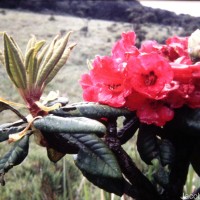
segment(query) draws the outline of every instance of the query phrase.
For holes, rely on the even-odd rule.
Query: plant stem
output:
[[[115,155],[121,168],[122,172],[132,185],[134,190],[136,193],[136,199],[139,200],[160,200],[160,198],[156,190],[149,180],[145,177],[137,167],[130,157],[124,150],[121,146],[119,139],[118,140],[116,136],[117,134],[116,123],[116,119],[112,119],[109,124],[108,127],[108,133],[106,137],[106,142]]]
[[[121,144],[125,144],[130,138],[132,138],[139,127],[140,123],[138,118],[137,118],[135,114],[134,116],[129,116],[125,118],[127,119],[125,119],[123,128],[117,132],[117,137],[120,141]]]
[[[157,192],[151,183],[140,171],[135,165],[131,158],[129,156],[123,149],[121,146],[118,150],[114,150],[114,152],[116,156],[120,166],[123,173],[133,186],[136,190],[137,194],[137,199],[146,200],[152,200],[152,199],[156,200],[160,199],[157,193]]]

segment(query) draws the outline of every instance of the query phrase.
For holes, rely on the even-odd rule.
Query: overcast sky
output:
[[[152,1],[148,0],[146,1],[141,1],[140,3],[146,6],[152,7],[155,8],[159,8],[167,10],[172,11],[178,14],[189,14],[193,16],[197,16],[200,17],[200,1],[165,1],[159,0],[161,1]]]

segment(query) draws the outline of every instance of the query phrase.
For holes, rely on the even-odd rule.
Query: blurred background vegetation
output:
[[[79,80],[82,74],[88,71],[86,63],[87,59],[92,60],[97,55],[109,55],[113,44],[116,40],[120,38],[121,33],[125,31],[133,30],[138,34],[137,43],[138,46],[144,39],[154,39],[163,42],[168,37],[174,35],[188,35],[199,26],[200,19],[185,15],[178,16],[171,12],[143,7],[136,1],[65,1],[58,0],[38,1],[34,0],[26,1],[20,0],[8,1],[2,0],[0,3],[0,22],[1,32],[5,31],[13,37],[24,52],[28,41],[33,33],[39,40],[44,39],[48,42],[57,34],[64,34],[72,29],[73,32],[69,41],[77,43],[67,63],[45,91],[46,96],[50,90],[58,90],[61,96],[69,97],[70,103],[82,101],[82,94]],[[120,198],[113,195],[107,194],[89,183],[74,166],[73,161],[73,157],[68,155],[62,160],[55,164],[52,163],[48,160],[45,149],[36,145],[32,138],[29,155],[21,165],[14,168],[6,175],[6,187],[0,187],[0,200],[13,200],[17,199],[22,200],[28,199],[39,200],[92,200],[119,200]],[[0,84],[1,97],[11,101],[23,103],[7,76],[4,68],[0,65],[1,86]],[[140,159],[134,146],[137,135],[132,140],[124,146],[139,167],[151,180],[150,173],[152,169],[147,167]],[[186,194],[190,193],[199,183],[192,169],[190,169],[188,181],[185,187]],[[9,111],[5,111],[1,113],[0,123],[12,122],[18,119]],[[0,155],[3,156],[11,146],[6,143],[0,143]],[[1,37],[0,42],[0,49],[3,49],[3,42]],[[27,110],[20,110],[23,114],[27,114]],[[121,199],[128,199],[126,196]]]

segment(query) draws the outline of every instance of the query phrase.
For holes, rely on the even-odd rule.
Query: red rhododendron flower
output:
[[[125,97],[129,95],[131,93],[131,89],[129,83],[127,79],[127,75],[126,66],[121,63],[116,62],[116,60],[110,57],[104,56],[106,57],[96,57],[96,58],[93,63],[93,69],[91,70],[89,75],[83,75],[81,80],[80,82],[84,91],[83,96],[84,100],[89,101],[93,101],[98,102],[112,106],[116,107],[120,107],[124,105],[125,103]]]
[[[199,80],[200,76],[200,62],[196,63],[192,65],[189,65],[190,70],[191,68],[192,73],[192,77],[193,79],[197,79],[198,78]]]
[[[175,37],[168,38],[165,45],[158,44],[156,41],[146,41],[142,43],[140,50],[140,52],[146,53],[150,53],[155,52],[161,55],[166,58],[169,62],[174,62],[178,59],[180,64],[192,64],[191,60],[188,53],[188,37],[179,37],[175,36]]]
[[[93,68],[89,73],[82,76],[81,84],[83,89],[83,98],[88,101],[93,101],[109,105],[115,107],[125,107],[132,111],[136,111],[138,117],[142,123],[153,124],[158,126],[162,126],[173,118],[174,114],[174,109],[179,108],[186,105],[192,108],[200,108],[200,62],[192,63],[188,50],[188,37],[172,37],[166,40],[166,44],[162,45],[154,41],[147,41],[143,42],[139,51],[135,46],[136,36],[134,32],[126,32],[128,33],[123,33],[121,39],[117,41],[112,49],[112,53],[111,57],[96,57],[93,63]],[[191,49],[193,46],[191,43]]]
[[[194,88],[192,92],[190,93],[186,103],[187,103],[188,106],[192,108],[200,108],[200,80],[198,75],[197,77],[199,78],[194,78],[193,81],[193,86]]]
[[[137,115],[139,118],[141,122],[149,124],[154,124],[158,126],[162,126],[166,124],[165,123],[173,119],[174,115],[174,111],[168,107],[163,104],[163,102],[157,101],[146,101],[141,108],[137,110]]]
[[[98,102],[98,88],[93,82],[93,80],[92,80],[90,75],[88,74],[83,74],[81,78],[80,84],[81,84],[83,91],[83,98],[85,101]]]
[[[179,108],[183,106],[185,104],[186,104],[190,96],[194,92],[195,88],[196,87],[192,84],[188,83],[189,84],[180,84],[178,88],[178,89],[175,90],[170,92],[165,100],[165,102],[167,102],[170,106],[172,108]]]
[[[190,96],[187,101],[187,105],[192,108],[199,108],[200,106],[200,88],[196,89],[194,91]]]
[[[156,52],[154,53],[159,53],[159,47],[160,45],[156,42],[158,41],[150,40],[146,40],[148,41],[144,41],[142,44],[140,49],[138,50],[142,53],[151,53]]]
[[[112,55],[113,57],[118,59],[118,61],[122,62],[127,60],[132,56],[136,56],[140,53],[139,52],[135,45],[136,36],[134,32],[129,32],[125,33],[126,32],[122,33],[121,38],[120,40],[116,42],[112,49]]]
[[[174,80],[178,81],[182,83],[187,83],[191,81],[192,79],[192,67],[191,69],[188,65],[184,64],[178,64],[173,62],[171,63],[170,64],[173,70],[174,76]]]
[[[168,62],[159,55],[155,53],[151,53],[153,54],[144,54],[140,55],[136,58],[133,58],[128,61],[127,67],[129,71],[129,75],[131,78],[131,84],[134,90],[150,98],[155,99],[160,99],[164,98],[169,91],[169,89],[165,90],[165,86],[169,86],[169,84],[173,79],[173,72]]]
[[[166,44],[172,46],[172,47],[174,46],[177,51],[179,55],[184,55],[188,54],[188,50],[187,52],[188,46],[188,37],[183,37],[173,36],[175,37],[171,37],[166,40]]]
[[[126,98],[126,102],[125,106],[130,110],[134,111],[141,107],[146,101],[147,97],[146,97],[143,95],[135,91],[131,91],[133,92],[128,96]]]
[[[188,53],[188,37],[181,37],[173,36],[175,37],[168,38],[166,41],[166,45],[163,45],[161,49],[162,53],[170,60],[168,61],[174,61],[180,57],[185,56],[183,57],[187,57],[190,60]]]

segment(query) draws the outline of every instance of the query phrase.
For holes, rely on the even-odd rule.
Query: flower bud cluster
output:
[[[192,108],[196,108],[200,107],[200,62],[198,62],[200,39],[200,31],[195,32],[189,37],[180,37],[176,36],[168,38],[165,44],[160,44],[155,41],[144,41],[139,49],[135,46],[136,36],[134,32],[130,32],[122,33],[120,40],[115,43],[109,56],[96,56],[92,64],[92,68],[87,74],[83,74],[80,82],[83,90],[83,98],[87,101],[98,102],[102,104],[106,104],[113,107],[124,107],[135,112],[142,123],[153,124],[159,126],[163,126],[167,122],[173,119],[174,115],[174,110],[183,106],[186,105]]]

